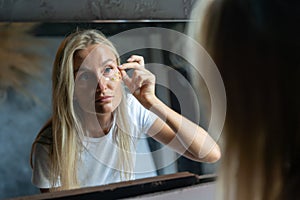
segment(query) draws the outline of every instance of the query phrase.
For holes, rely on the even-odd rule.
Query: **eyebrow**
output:
[[[90,71],[87,67],[83,66],[79,67],[78,69],[74,70],[74,73],[77,73],[79,71]]]
[[[111,61],[114,62],[116,60],[112,59],[108,59],[102,63],[102,66],[106,65],[107,63]]]
[[[90,71],[87,67],[83,66],[79,67],[78,69],[74,70],[74,73],[77,73],[79,71]],[[112,61],[113,62],[117,61],[113,59],[108,59],[101,64],[103,66],[107,64],[107,63]]]

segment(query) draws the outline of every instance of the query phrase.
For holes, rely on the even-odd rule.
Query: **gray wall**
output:
[[[38,49],[36,49],[46,57],[42,63],[42,69],[41,80],[30,80],[26,87],[30,92],[38,98],[41,102],[36,102],[29,97],[27,97],[10,89],[6,91],[6,97],[0,105],[0,187],[0,199],[32,194],[39,192],[31,183],[31,170],[29,162],[31,145],[36,135],[43,124],[50,117],[51,107],[51,78],[52,62],[55,56],[56,50],[61,39],[49,38],[45,40],[45,44]]]
[[[76,21],[99,20],[144,20],[142,19],[151,20],[184,20],[188,19],[193,5],[196,0],[116,0],[50,0],[0,0],[0,21],[56,21],[54,22],[63,21]]]

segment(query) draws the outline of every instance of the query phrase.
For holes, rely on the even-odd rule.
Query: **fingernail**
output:
[[[122,68],[124,66],[120,65],[119,64],[118,68]]]

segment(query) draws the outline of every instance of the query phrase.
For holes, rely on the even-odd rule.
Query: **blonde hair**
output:
[[[118,65],[120,64],[118,53],[111,42],[100,32],[96,30],[82,30],[71,34],[63,40],[57,52],[53,68],[52,79],[52,103],[53,111],[51,121],[44,126],[52,126],[52,142],[50,150],[50,161],[51,163],[50,178],[52,186],[51,190],[62,190],[75,188],[79,187],[77,172],[77,163],[83,147],[80,139],[84,137],[84,133],[80,118],[73,100],[74,92],[74,79],[73,58],[76,51],[84,49],[93,44],[104,44],[111,48],[116,57]],[[130,132],[127,109],[126,108],[126,97],[124,89],[123,91],[123,97],[119,106],[117,107],[115,112],[117,116],[116,121],[116,131],[114,131],[116,142],[119,148],[118,169],[121,171],[120,176],[122,180],[128,180],[133,170],[133,161],[131,153],[131,146],[132,138]],[[44,127],[40,132],[33,144],[31,156],[31,161],[33,158],[33,153],[36,144],[41,136],[42,132],[46,127]],[[60,182],[60,188],[54,187]]]
[[[273,1],[269,3],[265,1],[245,0],[200,0],[194,11],[193,18],[202,17],[200,26],[190,26],[190,31],[211,55],[219,69],[225,85],[227,98],[227,114],[225,126],[223,155],[220,168],[219,185],[218,191],[220,199],[233,200],[261,200],[296,199],[300,196],[297,188],[300,182],[299,169],[299,154],[300,150],[299,127],[300,110],[299,79],[300,75],[298,55],[300,43],[298,38],[299,32],[294,33],[293,27],[300,23],[295,14],[296,10],[292,10],[293,6],[281,5]],[[273,9],[278,11],[273,13]],[[282,13],[277,16],[277,12]]]

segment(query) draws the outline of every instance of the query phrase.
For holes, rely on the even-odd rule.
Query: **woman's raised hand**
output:
[[[141,56],[136,55],[132,55],[128,60],[127,58],[127,63],[122,64],[118,67],[122,75],[123,80],[124,82],[131,92],[145,108],[149,109],[156,98],[155,93],[155,76],[149,71],[144,67],[144,58]],[[126,73],[125,69],[132,69],[134,70],[131,77]]]

